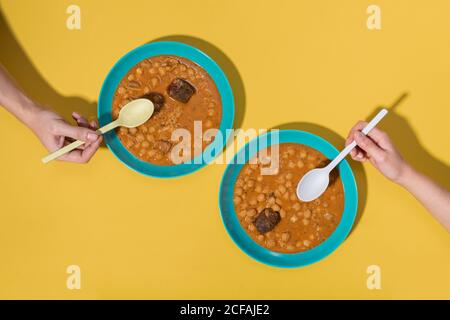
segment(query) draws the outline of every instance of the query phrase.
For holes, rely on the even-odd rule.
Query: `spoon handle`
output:
[[[356,145],[356,141],[354,141],[351,143],[341,151],[337,157],[327,166],[328,171],[330,172],[354,149]],[[383,108],[363,129],[362,132],[365,135],[367,135],[384,117],[388,112],[388,110]]]
[[[42,158],[42,162],[45,164],[60,157],[65,154],[77,148],[85,143],[85,142],[80,140],[76,140],[70,144]],[[98,133],[103,134],[117,127],[119,124],[118,120],[116,120],[108,124],[97,130]]]

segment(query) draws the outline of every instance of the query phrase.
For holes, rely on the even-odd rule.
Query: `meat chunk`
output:
[[[163,95],[159,93],[155,92],[150,92],[150,93],[142,97],[148,99],[153,102],[154,106],[154,111],[157,112],[163,107],[165,103],[165,99]]]
[[[263,234],[268,232],[272,230],[279,223],[281,219],[281,217],[278,211],[274,211],[273,209],[269,208],[264,208],[258,215],[253,222],[256,228],[259,232]]]
[[[191,97],[196,91],[194,87],[188,82],[183,79],[179,78],[175,78],[170,84],[167,89],[169,96],[176,100],[181,102],[183,103],[187,103]]]

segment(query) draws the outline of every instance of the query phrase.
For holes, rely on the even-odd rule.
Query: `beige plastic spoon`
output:
[[[129,128],[133,128],[143,124],[151,117],[154,111],[154,105],[150,100],[141,98],[134,100],[125,105],[120,111],[119,116],[116,120],[108,124],[97,130],[98,133],[103,134],[109,131],[114,129],[119,126],[123,126]],[[78,140],[48,155],[42,159],[42,163],[47,163],[77,148],[85,143],[84,141]]]

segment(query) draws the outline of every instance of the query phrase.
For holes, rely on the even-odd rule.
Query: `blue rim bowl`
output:
[[[336,157],[339,152],[335,147],[321,137],[307,132],[294,130],[279,130],[278,139],[274,139],[274,130],[258,137],[246,144],[235,156],[226,169],[222,179],[219,194],[219,204],[222,220],[228,233],[237,246],[248,255],[257,261],[270,266],[284,268],[291,268],[305,266],[317,262],[330,254],[344,241],[351,230],[356,216],[358,202],[356,181],[350,166],[346,160],[342,161],[338,166],[344,190],[344,210],[340,223],[332,234],[321,244],[305,252],[289,254],[273,252],[254,242],[242,227],[234,208],[233,199],[233,192],[238,175],[244,164],[261,150],[275,143],[296,143],[306,145],[319,151],[330,159]],[[246,159],[238,163],[238,159]]]
[[[153,177],[166,178],[182,176],[193,172],[205,166],[208,162],[204,160],[203,154],[217,156],[214,150],[222,150],[230,136],[230,130],[233,126],[235,110],[233,93],[226,75],[215,61],[198,49],[183,43],[168,41],[161,41],[145,44],[131,51],[121,58],[113,67],[108,74],[101,88],[98,105],[98,117],[101,126],[108,124],[112,121],[112,105],[113,97],[117,87],[122,79],[128,72],[131,68],[144,59],[161,55],[176,55],[190,60],[202,67],[211,77],[215,83],[221,96],[222,108],[222,117],[219,129],[221,133],[222,139],[217,138],[205,148],[204,152],[193,159],[190,163],[168,166],[162,166],[149,163],[141,160],[136,157],[123,146],[114,130],[104,135],[105,143],[115,156],[123,163],[130,168],[142,174]],[[211,156],[205,158],[211,159]]]

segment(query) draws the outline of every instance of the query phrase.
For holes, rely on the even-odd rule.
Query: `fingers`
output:
[[[392,143],[390,140],[389,136],[383,131],[376,127],[375,127],[366,135],[370,137],[370,138],[378,144],[381,148],[391,150],[393,147]],[[364,128],[368,123],[365,121],[359,121],[350,131],[347,140],[346,145],[352,142],[354,134],[358,131],[362,131]]]
[[[77,122],[78,126],[88,128],[94,131],[98,129],[98,125],[97,121],[93,120],[89,122],[88,121],[85,117],[76,112],[73,112],[72,115],[73,119]],[[82,150],[86,148],[89,144],[90,143],[86,143],[77,148]],[[71,138],[66,138],[66,144],[68,144],[76,140]]]
[[[369,158],[373,158],[376,161],[382,161],[382,160],[385,156],[385,151],[376,144],[373,140],[362,133],[358,131],[354,133],[354,138],[357,144],[361,149],[365,151],[365,152]]]
[[[72,138],[83,141],[88,142],[96,142],[99,138],[99,134],[90,128],[73,126],[63,121],[59,121],[54,125],[53,130],[54,134]]]
[[[92,157],[98,149],[100,146],[102,139],[101,135],[96,141],[91,143],[84,148],[84,150],[82,150],[76,149],[66,154],[58,159],[58,160],[79,163],[87,163]]]

